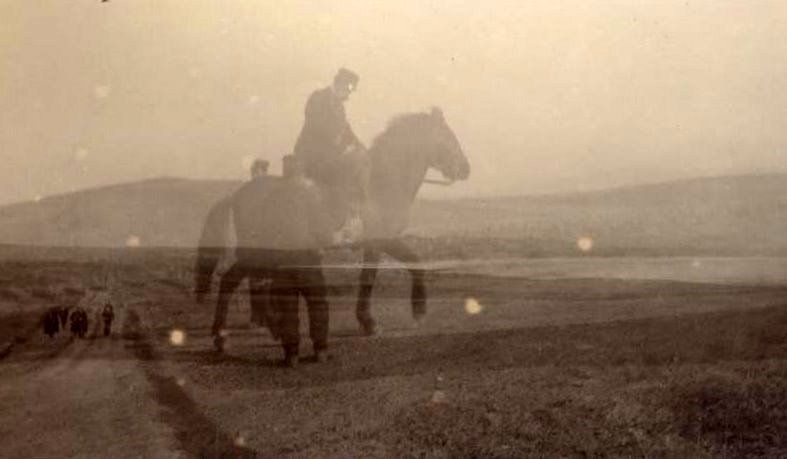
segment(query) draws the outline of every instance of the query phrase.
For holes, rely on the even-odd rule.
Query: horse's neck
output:
[[[372,196],[382,206],[408,206],[412,204],[423,182],[427,169],[426,163],[414,148],[410,147],[409,149],[402,148],[394,151],[386,151],[382,150],[370,152],[372,159],[372,166],[370,182],[370,189]]]

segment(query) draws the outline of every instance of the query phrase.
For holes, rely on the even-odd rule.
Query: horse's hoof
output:
[[[225,338],[224,338],[220,336],[216,336],[213,341],[214,347],[216,351],[216,352],[220,354],[224,352],[224,348]]]
[[[299,357],[296,355],[286,355],[279,365],[282,367],[290,369],[296,369],[299,364]]]
[[[361,334],[364,336],[371,337],[380,336],[381,332],[380,328],[376,324],[372,322],[372,323],[361,324]]]

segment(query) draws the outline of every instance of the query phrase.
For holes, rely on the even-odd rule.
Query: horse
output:
[[[375,138],[365,156],[368,166],[366,173],[355,176],[365,178],[363,198],[360,211],[363,228],[360,240],[352,245],[363,251],[363,264],[359,279],[360,285],[356,308],[356,317],[364,335],[373,335],[378,332],[376,322],[371,313],[371,297],[381,256],[386,254],[404,264],[411,276],[411,306],[414,320],[420,321],[426,313],[426,290],[423,269],[417,267],[419,256],[399,238],[408,225],[411,207],[429,169],[434,168],[450,183],[470,178],[470,165],[455,134],[446,122],[441,109],[433,108],[430,112],[408,113],[393,118],[382,133]],[[256,193],[240,191],[216,204],[208,213],[198,249],[196,268],[196,289],[198,301],[209,291],[213,272],[226,248],[220,241],[226,240],[234,211],[234,225],[236,234],[255,232],[255,225],[265,225],[266,215],[240,215],[254,212],[255,202],[263,199],[267,192],[263,185]],[[222,295],[230,295],[239,282],[220,287],[219,301],[226,300]],[[221,276],[222,285],[233,268]],[[238,273],[234,273],[233,278],[238,279]]]

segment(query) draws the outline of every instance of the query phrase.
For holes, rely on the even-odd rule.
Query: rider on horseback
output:
[[[294,148],[294,155],[302,162],[305,175],[325,190],[327,204],[332,213],[332,219],[335,227],[340,228],[350,213],[364,197],[365,191],[362,164],[365,160],[365,148],[354,133],[347,120],[343,104],[355,89],[359,79],[358,75],[342,67],[337,73],[332,85],[316,91],[310,95],[305,108],[305,121]]]

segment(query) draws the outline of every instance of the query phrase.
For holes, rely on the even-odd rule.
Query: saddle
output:
[[[325,205],[329,213],[333,229],[342,235],[339,238],[341,242],[347,242],[360,237],[360,227],[361,223],[360,212],[368,194],[370,163],[366,149],[361,146],[357,146],[347,150],[336,157],[322,161],[318,168],[312,168],[310,177],[321,190]]]

